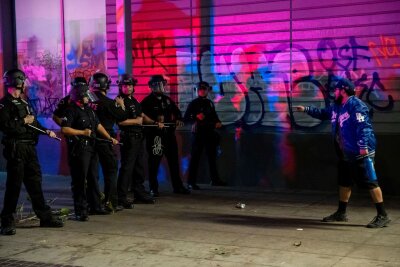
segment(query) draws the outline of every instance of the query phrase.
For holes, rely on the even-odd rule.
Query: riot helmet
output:
[[[88,85],[88,84],[85,78],[83,77],[79,77],[81,76],[77,77],[76,77],[71,80],[71,84],[72,88],[79,85]]]
[[[85,79],[82,77],[77,77],[71,82],[70,99],[71,101],[75,102],[79,102],[83,104],[87,104],[84,101],[85,96],[87,98],[89,102],[94,102],[98,100],[98,99],[95,94],[89,91],[89,88],[87,84]],[[76,79],[79,78],[83,78],[83,80],[81,79]]]
[[[130,95],[130,94],[135,92],[134,87],[137,83],[137,81],[136,79],[131,76],[133,75],[127,74],[120,74],[118,78],[117,84],[119,88],[119,93],[123,95]],[[132,91],[131,93],[128,93],[122,89],[123,85],[129,85],[133,86]]]
[[[162,76],[164,75],[154,75],[152,76],[151,76],[150,80],[148,83],[149,86],[153,92],[154,93],[158,94],[162,94],[165,92],[165,88],[167,84],[167,80]]]
[[[94,89],[95,90],[99,90],[106,91],[110,88],[111,80],[106,74],[98,72],[92,75],[89,82],[90,87]]]
[[[211,89],[211,87],[207,82],[203,81],[202,81],[198,83],[195,89],[196,90],[199,97],[207,97],[208,94]]]
[[[24,91],[26,76],[24,72],[19,69],[13,69],[6,71],[3,76],[3,79],[4,85],[6,88],[11,87],[13,87],[22,91],[23,92]]]

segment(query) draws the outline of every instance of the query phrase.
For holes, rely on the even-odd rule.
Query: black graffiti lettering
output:
[[[334,70],[338,59],[336,43],[332,40],[333,39],[327,38],[322,40],[318,43],[317,51],[318,59],[321,65],[325,70],[330,71]],[[325,65],[327,60],[324,56],[325,53],[330,53],[331,57],[330,59],[332,60],[330,65]]]
[[[167,68],[161,61],[158,57],[164,55],[166,47],[165,46],[166,41],[164,37],[160,35],[152,38],[152,35],[141,34],[132,40],[133,62],[135,62],[136,58],[141,58],[146,65],[146,58],[145,53],[148,52],[150,56],[151,64],[151,68],[155,68],[157,62],[157,64],[167,71]]]

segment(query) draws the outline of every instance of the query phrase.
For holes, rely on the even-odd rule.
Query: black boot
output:
[[[16,234],[16,230],[14,218],[13,216],[5,216],[7,217],[2,217],[1,222],[0,234],[5,235],[14,235]]]

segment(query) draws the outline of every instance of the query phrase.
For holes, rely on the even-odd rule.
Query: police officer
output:
[[[146,146],[148,154],[149,182],[151,191],[154,196],[159,196],[157,174],[162,156],[165,155],[167,159],[174,193],[181,194],[188,194],[191,192],[184,187],[180,176],[180,172],[178,154],[178,147],[175,134],[176,126],[183,126],[182,117],[181,113],[179,109],[172,99],[164,94],[167,82],[162,75],[153,75],[148,83],[148,84],[152,91],[141,103],[143,111],[151,120],[151,124],[162,124],[166,126],[161,128],[157,127],[148,127],[146,133]]]
[[[110,87],[111,81],[107,75],[99,72],[91,76],[89,84],[91,90],[96,95],[97,100],[90,105],[95,112],[101,124],[110,135],[114,138],[116,138],[116,134],[113,128],[117,120],[119,120],[124,114],[125,108],[123,98],[119,96],[114,100],[107,97],[107,93]],[[105,209],[113,212],[123,210],[122,206],[118,206],[117,190],[118,168],[118,164],[117,157],[110,142],[98,141],[96,144],[96,150],[98,154],[101,167],[102,167],[104,178]]]
[[[65,112],[66,110],[69,106],[71,102],[70,100],[70,96],[69,94],[67,95],[61,99],[57,105],[56,109],[54,110],[52,118],[55,123],[59,126],[61,127],[62,122],[62,118],[65,116]],[[76,85],[81,83],[83,84],[87,84],[87,82],[85,78],[80,76],[73,78],[71,81],[71,85],[72,87]]]
[[[148,195],[143,184],[144,182],[144,168],[143,157],[144,147],[143,122],[149,123],[151,120],[142,112],[142,108],[140,104],[133,96],[134,90],[137,80],[128,74],[120,75],[117,83],[119,87],[119,92],[124,101],[125,110],[124,118],[118,122],[121,131],[120,135],[121,141],[124,145],[121,148],[121,166],[119,172],[118,183],[117,187],[119,204],[125,208],[133,208],[133,204],[129,201],[128,202],[127,193],[129,184],[131,181],[131,188],[134,194],[134,201],[138,203],[153,204],[155,199]]]
[[[61,129],[62,133],[68,137],[68,151],[69,163],[72,181],[72,189],[74,202],[75,216],[78,221],[88,221],[88,202],[90,206],[90,214],[97,215],[110,214],[102,207],[98,185],[97,177],[98,163],[98,158],[95,149],[96,132],[114,144],[119,143],[116,139],[110,136],[104,128],[99,122],[97,117],[93,111],[88,105],[90,94],[88,86],[85,82],[74,82],[70,94],[70,104],[65,111],[65,116],[62,120]]]
[[[25,79],[25,73],[18,69],[13,69],[4,73],[3,79],[7,93],[5,97],[0,100],[0,129],[4,134],[2,142],[4,146],[4,156],[7,161],[7,175],[6,188],[4,198],[4,205],[1,215],[1,234],[6,235],[13,235],[16,233],[14,217],[22,183],[23,182],[31,199],[34,212],[40,220],[40,227],[62,227],[64,224],[60,218],[52,215],[50,208],[45,202],[41,184],[42,176],[35,146],[38,141],[38,134],[45,131],[50,137],[55,138],[56,136],[54,132],[44,128],[30,112],[31,108],[29,105],[20,95],[24,93]]]
[[[198,97],[190,103],[185,113],[184,120],[193,123],[192,128],[192,144],[191,157],[189,165],[188,184],[190,189],[197,190],[201,188],[196,183],[200,159],[203,149],[205,149],[209,164],[211,179],[211,185],[218,186],[223,186],[227,185],[219,177],[216,164],[217,149],[219,138],[219,134],[214,130],[222,127],[221,121],[219,119],[212,101],[207,98],[208,94],[211,89],[208,83],[203,81],[198,83],[197,87]]]
[[[60,127],[61,127],[62,122],[62,118],[65,117],[65,112],[68,107],[70,104],[70,95],[68,94],[58,102],[55,110],[54,110],[52,118],[55,123]],[[68,140],[64,140],[66,141],[61,143],[60,162],[59,167],[60,173],[67,175],[70,175],[68,167],[66,169],[65,162],[68,162],[67,141]],[[76,77],[71,80],[71,85],[81,83],[87,83],[86,79],[83,77]]]

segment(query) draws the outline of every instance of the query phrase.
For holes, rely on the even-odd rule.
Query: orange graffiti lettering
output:
[[[379,66],[381,66],[382,62],[380,58],[388,59],[389,58],[400,57],[400,50],[399,50],[397,45],[396,38],[395,37],[383,36],[381,34],[380,39],[380,47],[377,47],[376,43],[372,41],[369,42],[368,45],[374,58]],[[397,68],[400,64],[396,63],[392,65]]]

